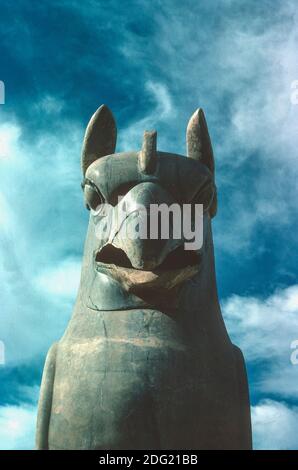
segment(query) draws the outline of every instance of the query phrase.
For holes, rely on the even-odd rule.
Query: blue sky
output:
[[[61,336],[72,310],[78,282],[83,245],[88,219],[81,197],[80,150],[85,127],[90,116],[100,104],[105,103],[114,111],[119,131],[118,150],[139,149],[144,128],[157,127],[159,150],[185,154],[185,129],[190,116],[199,105],[205,110],[215,151],[219,207],[218,214],[213,224],[219,291],[224,317],[232,339],[242,348],[247,360],[252,406],[255,448],[298,449],[298,367],[291,364],[291,342],[298,338],[297,225],[298,174],[297,153],[298,107],[291,102],[291,83],[298,78],[298,12],[294,0],[225,0],[221,1],[135,0],[123,2],[106,0],[25,2],[1,2],[0,59],[0,79],[5,83],[6,101],[0,108],[0,291],[1,295],[0,339],[5,345],[6,364],[0,366],[0,449],[33,448],[36,404],[44,357],[51,343]]]

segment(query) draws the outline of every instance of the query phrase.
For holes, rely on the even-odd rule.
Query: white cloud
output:
[[[248,359],[253,360],[263,358],[278,357],[283,344],[289,346],[296,332],[298,333],[298,285],[294,285],[287,288],[278,290],[273,294],[267,298],[263,299],[254,297],[245,297],[233,295],[223,302],[223,310],[226,322],[232,336],[236,336],[246,350]]]
[[[285,403],[272,400],[264,400],[252,408],[252,417],[253,435],[254,449],[263,450],[298,450],[298,445],[297,437],[298,433],[298,407],[291,407]]]
[[[48,268],[42,270],[35,280],[35,285],[48,294],[55,296],[64,296],[74,298],[77,292],[80,280],[81,266],[81,260],[68,259],[64,259],[61,263],[56,266],[50,266],[49,270]]]
[[[36,421],[36,415],[37,411],[35,406],[26,404],[21,404],[17,406],[13,406],[9,405],[0,407],[0,450],[27,450],[34,449],[34,440]]]
[[[250,385],[263,393],[269,393],[284,398],[289,397],[298,398],[297,382],[298,378],[298,366],[291,364],[291,343],[298,338],[298,284],[287,288],[278,290],[268,298],[244,297],[233,295],[223,302],[223,313],[228,330],[234,342],[241,347],[248,362],[258,362],[259,371],[257,382]],[[261,362],[266,363],[266,367],[262,368]]]
[[[19,126],[13,123],[4,123],[0,125],[0,162],[2,158],[3,159],[14,158],[18,152],[18,147],[17,147],[19,140],[21,136],[21,130]]]

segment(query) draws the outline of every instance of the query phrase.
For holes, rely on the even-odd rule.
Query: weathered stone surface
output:
[[[114,227],[99,240],[96,236],[96,227],[103,222],[96,213],[91,212],[84,254],[80,286],[74,312],[64,335],[50,350],[45,365],[40,397],[36,440],[39,449],[251,449],[251,434],[248,390],[244,361],[240,350],[231,343],[223,321],[217,295],[211,225],[211,219],[216,211],[216,190],[214,180],[214,160],[205,118],[201,110],[195,113],[189,122],[187,134],[189,158],[156,151],[155,142],[143,146],[143,151],[103,156],[107,148],[114,152],[116,133],[115,123],[110,111],[102,106],[94,115],[88,127],[82,154],[82,165],[85,181],[85,203],[90,206],[102,200],[116,207],[118,194],[124,195],[121,204],[128,203],[131,211],[124,223],[128,225],[133,222],[133,207],[137,200],[146,206],[154,201],[161,203],[203,203],[205,208],[203,246],[197,253],[182,252],[183,240],[139,240],[135,243],[119,238],[120,227]]]

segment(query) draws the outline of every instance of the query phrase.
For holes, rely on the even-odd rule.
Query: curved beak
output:
[[[146,182],[135,186],[119,203],[117,209],[126,214],[116,225],[114,235],[111,240],[112,245],[124,251],[128,258],[133,268],[144,270],[153,270],[160,266],[169,254],[184,243],[182,237],[176,238],[173,235],[173,217],[170,217],[168,208],[174,203],[172,197],[157,184],[150,182]],[[163,213],[159,213],[157,207],[163,207]]]

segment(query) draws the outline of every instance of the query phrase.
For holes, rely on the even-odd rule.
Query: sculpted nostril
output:
[[[158,267],[154,262],[146,260],[143,261],[143,269],[146,270],[171,271],[172,270],[183,269],[190,266],[195,266],[199,264],[201,257],[195,250],[184,250],[183,246],[181,245],[167,255],[163,262]],[[117,248],[110,244],[106,244],[96,255],[95,260],[98,263],[126,268],[133,269],[132,264],[124,250]]]
[[[192,250],[184,250],[184,247],[182,245],[169,253],[159,268],[163,270],[182,269],[188,266],[194,266],[199,264],[201,257],[196,251]]]
[[[121,249],[117,248],[110,244],[109,244],[105,246],[98,252],[97,252],[95,260],[100,263],[108,264],[112,264],[121,267],[132,268],[132,265],[130,261],[125,252]]]

